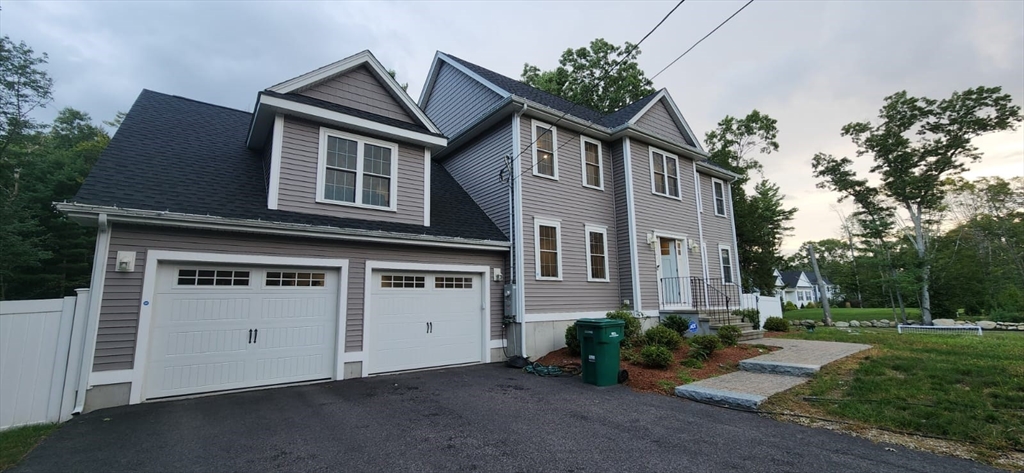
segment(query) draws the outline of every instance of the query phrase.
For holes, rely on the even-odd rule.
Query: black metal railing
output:
[[[689,278],[673,277],[671,278],[661,278],[660,282],[661,288],[661,304],[662,308],[689,308],[691,299],[686,296],[690,296]]]
[[[673,278],[662,278],[660,282],[661,288],[662,307],[668,309],[683,307],[694,309],[710,319],[712,324],[726,324],[730,323],[733,310],[740,308],[740,292],[737,285],[724,283],[718,280],[708,280],[697,277],[677,277]]]

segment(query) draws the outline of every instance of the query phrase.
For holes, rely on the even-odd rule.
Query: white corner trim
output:
[[[703,226],[704,210],[703,212],[702,197],[700,183],[700,177],[696,169],[696,161],[691,161],[694,173],[695,197],[697,204],[698,212],[697,216],[698,228],[698,232],[700,247],[701,269],[702,269],[701,276],[706,281],[709,276],[708,262],[704,244]]]
[[[316,191],[316,202],[320,203],[363,208],[371,210],[397,212],[398,191],[398,171],[399,149],[398,144],[332,129],[320,126],[317,164]],[[329,200],[324,197],[324,187],[326,176],[326,157],[329,137],[334,137],[357,142],[357,151],[355,189],[355,202]],[[365,144],[391,149],[391,165],[389,178],[389,206],[385,207],[372,205],[362,202],[363,197],[364,181],[366,174],[364,167]]]
[[[526,323],[563,321],[575,321],[582,318],[605,318],[607,313],[602,311],[590,311],[588,312],[572,312],[556,313],[534,314],[526,314],[524,318]]]
[[[100,214],[97,218],[97,234],[94,255],[91,281],[89,291],[89,299],[86,322],[85,340],[82,349],[79,371],[78,389],[75,399],[74,413],[81,413],[84,408],[86,392],[89,385],[94,362],[98,331],[107,267],[112,226],[108,221],[106,214]]]
[[[361,377],[367,377],[365,366],[368,361],[368,357],[366,351],[360,351],[358,352],[345,352],[340,355],[342,367],[344,363],[357,362],[363,363],[363,366],[361,370]],[[338,379],[342,379],[344,374],[343,369],[342,370],[341,375]],[[344,348],[345,347],[341,347],[343,352]]]
[[[515,269],[514,280],[518,287],[514,301],[515,307],[516,319],[519,324],[519,354],[524,357],[528,356],[526,352],[526,330],[522,327],[523,318],[525,314],[525,289],[524,222],[525,218],[522,209],[522,137],[522,124],[521,115],[526,110],[525,106],[520,112],[513,114],[513,168],[518,171],[511,173],[513,180],[513,199],[514,211],[509,223],[515,222],[515,233],[513,237],[513,248],[515,259]]]
[[[726,196],[726,185],[724,181],[714,177],[710,177],[711,183],[713,211],[715,216],[723,217],[727,217],[728,202]],[[716,183],[721,186],[722,194],[721,199],[717,194],[715,187]],[[717,204],[720,198],[723,204],[723,212],[719,213]]]
[[[506,342],[507,341],[503,339],[499,339],[495,340],[493,339],[488,342],[488,348],[491,349],[501,348],[505,348],[507,347]]]
[[[424,214],[423,219],[423,224],[425,227],[429,227],[431,223],[431,191],[432,165],[431,150],[428,148],[424,148],[424,183],[423,210]]]
[[[742,274],[741,273],[738,243],[735,226],[735,215],[733,209],[733,203],[732,199],[731,186],[727,188],[729,214],[729,218],[731,226],[732,232],[733,247],[736,254],[735,259],[736,267],[735,271],[736,277],[736,284],[738,285],[740,294],[744,293],[743,292]]]
[[[591,224],[584,224],[585,243],[584,253],[586,256],[587,282],[610,282],[609,275],[610,271],[609,258],[609,246],[606,226]],[[591,238],[592,233],[602,234],[604,254],[602,256],[604,260],[604,267],[605,271],[604,278],[596,278],[592,277],[593,273],[592,262],[592,256],[591,249],[592,245]]]
[[[120,370],[114,370],[93,372],[89,374],[89,387],[114,384],[131,383],[133,380],[134,371],[130,369],[124,369]]]
[[[605,178],[603,168],[603,145],[601,141],[591,138],[581,134],[580,139],[581,169],[581,178],[583,187],[599,190],[603,191]],[[587,142],[596,145],[598,150],[598,159],[599,181],[597,186],[592,185],[587,182],[587,174],[586,147]]]
[[[630,258],[633,300],[634,307],[639,313],[642,309],[639,274],[639,262],[636,215],[634,197],[631,152],[631,141],[629,137],[623,137],[623,146],[624,173],[627,209],[627,216],[630,250]]]
[[[279,113],[275,115],[271,148],[271,156],[270,171],[268,191],[268,209],[278,209],[282,155],[284,127],[284,115]]]
[[[535,277],[537,281],[561,281],[563,277],[564,269],[562,260],[563,252],[561,225],[560,219],[547,218],[534,216],[534,235]],[[539,231],[541,226],[554,227],[556,230],[556,249],[558,277],[545,276],[541,276],[540,233]]]
[[[532,160],[532,175],[540,177],[555,180],[559,180],[558,163],[558,150],[557,129],[555,126],[536,120],[531,120],[531,126],[532,134],[531,138]],[[550,129],[552,141],[552,159],[553,175],[548,175],[538,172],[538,139],[537,128]]]

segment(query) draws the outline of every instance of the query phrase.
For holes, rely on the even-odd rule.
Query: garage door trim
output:
[[[130,404],[136,404],[143,401],[143,386],[148,355],[154,304],[152,303],[156,289],[157,267],[160,262],[189,263],[187,262],[219,264],[330,268],[339,270],[337,307],[338,315],[334,379],[342,379],[347,307],[347,296],[349,259],[313,258],[218,253],[208,253],[159,250],[147,250],[135,352],[131,379]]]
[[[368,375],[366,367],[368,362],[368,358],[372,352],[371,341],[372,325],[368,319],[372,312],[371,305],[371,289],[373,285],[373,272],[379,270],[469,273],[481,275],[482,285],[482,305],[481,354],[481,360],[485,363],[491,362],[489,349],[491,319],[490,294],[490,267],[483,265],[469,265],[435,264],[367,260],[365,266],[363,325],[363,342],[362,351],[364,355],[363,364],[363,377]]]

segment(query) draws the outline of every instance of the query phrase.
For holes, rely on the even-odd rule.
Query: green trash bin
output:
[[[590,384],[598,386],[609,386],[617,384],[620,367],[620,344],[623,339],[624,327],[624,321],[606,318],[600,319],[579,319],[576,323],[578,338],[580,342],[582,365],[582,377],[584,382]]]

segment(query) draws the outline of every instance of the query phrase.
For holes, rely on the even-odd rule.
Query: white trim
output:
[[[153,301],[157,284],[157,271],[160,262],[179,261],[224,264],[317,267],[339,269],[338,288],[338,337],[336,341],[335,379],[343,379],[343,359],[347,315],[348,259],[287,257],[238,254],[207,253],[160,250],[147,250],[138,325],[129,403],[136,404],[143,401],[143,389],[154,305]]]
[[[282,159],[283,138],[284,130],[284,115],[279,113],[275,115],[274,125],[271,146],[271,155],[270,172],[268,190],[268,209],[278,209],[278,205]]]
[[[524,319],[526,323],[545,322],[577,320],[583,318],[606,318],[607,312],[599,311],[592,311],[590,312],[573,312],[557,313],[535,314],[527,314]]]
[[[733,256],[732,246],[719,243],[718,248],[718,261],[720,268],[721,283],[726,284],[736,284],[735,264]],[[725,267],[722,260],[722,251],[724,250],[728,251],[729,267],[729,271],[728,273],[732,281],[726,281],[725,275],[726,275]]]
[[[524,357],[528,356],[526,352],[526,331],[522,325],[525,314],[525,290],[524,221],[522,197],[522,150],[521,131],[522,125],[521,115],[527,110],[525,105],[520,112],[513,114],[513,149],[514,153],[513,168],[517,171],[511,173],[513,180],[513,194],[514,214],[509,217],[513,217],[516,224],[513,246],[515,253],[515,271],[514,280],[517,287],[516,296],[514,302],[515,306],[516,320],[519,324],[519,354]]]
[[[601,141],[591,138],[581,134],[580,139],[581,165],[581,175],[583,187],[604,191],[603,153],[603,145]],[[586,143],[597,144],[598,154],[599,184],[600,185],[596,186],[588,184],[587,178]]]
[[[378,79],[385,81],[395,97],[401,100],[407,110],[413,113],[425,127],[435,133],[441,133],[437,128],[412,99],[369,50],[364,50],[359,53],[278,84],[267,89],[273,92],[282,93],[290,93],[329,79],[365,64],[369,65],[371,70],[375,73]]]
[[[353,127],[363,132],[371,132],[380,133],[392,137],[402,138],[416,144],[442,147],[447,145],[447,139],[443,137],[412,131],[406,129],[384,124],[337,112],[330,111],[314,106],[266,95],[260,95],[259,105],[264,105],[280,111],[286,111],[304,118],[310,118]]]
[[[672,199],[682,201],[682,188],[680,180],[680,165],[678,156],[649,145],[649,165],[651,185],[651,194]],[[663,170],[665,177],[665,193],[660,193],[656,191],[656,187],[654,165],[654,156],[655,152],[663,156]],[[667,163],[669,159],[675,160],[675,178],[677,195],[673,196],[669,192],[668,180],[669,176]]]
[[[660,240],[664,238],[678,242],[676,248],[676,258],[677,274],[673,277],[681,278],[684,283],[680,288],[680,298],[682,303],[671,308],[688,308],[692,307],[692,300],[691,289],[689,285],[690,270],[689,265],[689,244],[690,238],[685,234],[677,234],[654,230],[651,234],[654,238],[656,245],[654,249],[659,302],[659,308],[670,308],[664,301],[661,279],[665,276],[663,272]]]
[[[425,109],[429,100],[428,91],[433,91],[433,86],[440,69],[440,61],[444,62],[488,88],[502,97],[507,97],[511,94],[507,91],[488,81],[440,51],[437,51],[431,65],[429,73],[418,102],[421,108]]]
[[[83,347],[82,347],[80,371],[73,413],[81,413],[84,409],[86,393],[94,361],[106,274],[112,225],[108,221],[107,215],[100,213],[97,217],[97,231],[89,295],[88,311],[86,315],[86,328]]]
[[[630,250],[631,277],[632,281],[633,303],[634,308],[637,312],[642,310],[639,273],[639,253],[637,237],[637,229],[632,170],[631,151],[631,141],[629,137],[623,137],[623,149],[624,171],[627,211],[627,216]]]
[[[394,143],[332,129],[320,126],[317,165],[316,190],[316,203],[363,208],[372,210],[397,212],[397,204],[399,145]],[[326,155],[330,136],[356,142],[357,146],[357,154],[355,186],[354,193],[355,202],[331,200],[324,197],[324,182],[326,171]],[[364,168],[365,144],[390,149],[391,153],[391,166],[389,178],[389,206],[385,207],[362,203],[366,172]]]
[[[89,388],[95,386],[115,384],[126,383],[131,383],[133,380],[134,371],[131,369],[124,369],[120,370],[115,370],[92,372],[89,376]]]
[[[706,281],[709,277],[709,273],[707,257],[705,249],[703,230],[703,214],[702,197],[700,180],[700,176],[697,172],[696,167],[696,161],[691,161],[694,173],[695,195],[698,211],[698,219],[697,217],[698,226],[699,246],[701,262],[701,277]]]
[[[532,167],[533,175],[557,181],[559,180],[558,165],[558,154],[557,127],[534,119],[531,122],[531,129]],[[539,126],[544,129],[550,130],[552,141],[552,161],[553,175],[547,175],[538,172],[538,136],[536,131]]]
[[[432,165],[431,150],[428,148],[424,148],[424,175],[423,216],[424,226],[429,228],[431,221],[431,191],[432,169]]]
[[[535,264],[535,278],[539,281],[562,281],[564,270],[562,259],[563,251],[562,243],[561,222],[559,219],[554,219],[534,216],[534,242]],[[541,226],[554,227],[556,230],[556,242],[558,277],[541,276],[541,264],[540,247],[539,243],[540,239],[539,230]]]
[[[586,257],[587,277],[587,282],[610,282],[610,276],[608,239],[606,226],[588,224],[584,224],[585,242],[585,249],[584,253]],[[598,233],[602,235],[604,252],[603,256],[604,262],[605,278],[592,278],[592,258],[593,254],[590,252],[591,248],[591,233]]]
[[[364,365],[361,370],[361,377],[365,377],[365,368],[365,364],[367,363],[368,357],[365,351],[361,351],[357,352],[346,352],[341,355],[342,364],[346,363],[357,362],[363,363]]]
[[[724,181],[714,177],[710,177],[711,185],[713,201],[712,200],[714,216],[727,217],[726,211],[728,203],[726,199],[726,185]],[[723,209],[722,213],[719,213],[717,205],[719,198],[715,190],[715,185],[717,184],[721,185],[722,194],[721,200],[723,204]]]
[[[664,99],[668,102],[669,107],[672,111],[677,125],[682,125],[683,129],[682,131],[692,139],[696,149],[703,153],[705,152],[699,141],[683,116],[666,88],[664,88],[659,91],[658,95],[628,121],[628,124],[633,125],[655,105]],[[686,146],[690,146],[685,142],[680,144]]]
[[[727,187],[728,205],[730,215],[729,218],[732,231],[734,253],[736,254],[735,258],[736,270],[736,283],[739,287],[740,294],[743,294],[743,286],[739,255],[738,242],[736,234],[734,210],[731,190],[731,186]]]
[[[507,347],[505,339],[493,339],[488,342],[488,349],[506,348]]]
[[[481,279],[481,308],[483,320],[481,334],[481,362],[490,363],[490,328],[491,322],[490,299],[490,267],[482,265],[435,264],[367,260],[365,264],[364,279],[363,334],[362,351],[365,355],[362,376],[369,376],[369,359],[372,352],[371,346],[373,326],[368,320],[372,311],[371,297],[373,284],[373,272],[377,270],[396,270],[434,272],[450,272],[471,273],[479,275]]]

